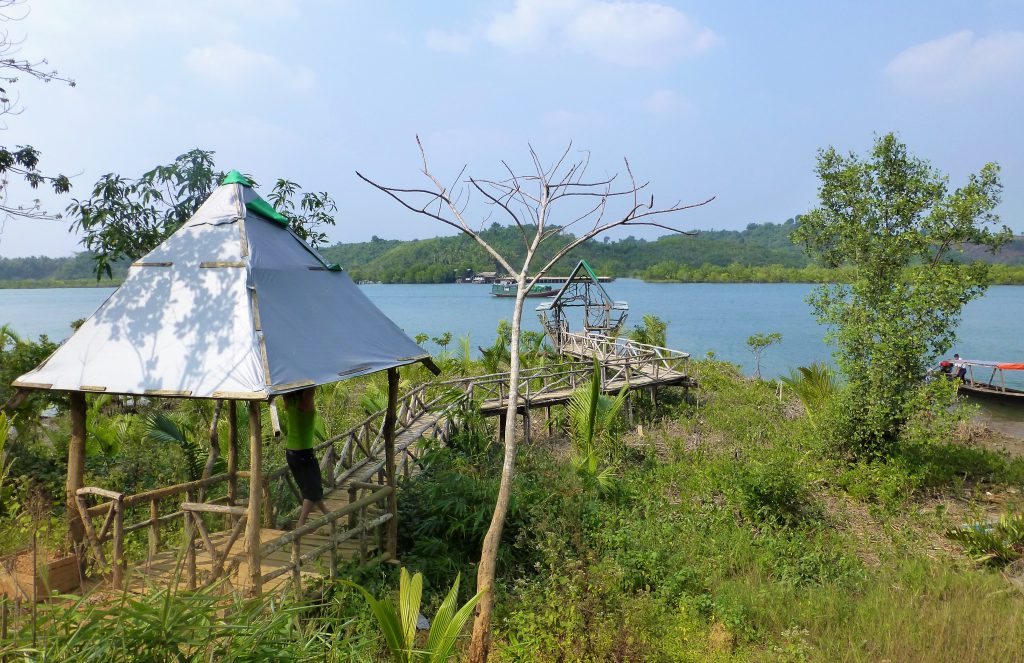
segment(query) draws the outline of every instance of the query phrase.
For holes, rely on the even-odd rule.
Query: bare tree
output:
[[[509,401],[505,419],[503,466],[498,494],[491,522],[483,543],[477,578],[477,590],[485,593],[477,608],[469,661],[480,663],[486,661],[490,645],[490,626],[497,555],[508,508],[515,469],[516,449],[516,421],[520,376],[520,334],[525,295],[561,258],[588,240],[613,228],[625,226],[651,226],[678,233],[684,232],[659,222],[667,215],[707,204],[712,198],[693,204],[676,203],[665,208],[655,208],[653,196],[641,199],[647,184],[637,184],[627,160],[625,166],[629,181],[624,186],[616,187],[616,176],[595,180],[588,179],[589,153],[574,161],[570,156],[571,144],[551,166],[545,166],[531,146],[529,152],[533,168],[527,173],[517,173],[503,160],[502,165],[506,174],[500,179],[464,178],[466,167],[462,169],[452,186],[446,186],[431,172],[422,143],[417,135],[423,174],[430,182],[430,188],[400,188],[382,185],[357,172],[360,178],[393,198],[407,209],[453,227],[470,237],[515,279],[517,286],[511,328]],[[526,250],[522,265],[517,269],[481,236],[484,225],[494,212],[507,217],[520,230]],[[530,275],[534,259],[541,244],[560,235],[567,240],[548,261]],[[485,211],[475,229],[466,219],[472,193],[482,196]],[[568,223],[552,224],[551,210],[559,202],[571,208]],[[578,236],[569,235],[568,230],[583,228]],[[617,214],[610,211],[612,206],[622,208]]]

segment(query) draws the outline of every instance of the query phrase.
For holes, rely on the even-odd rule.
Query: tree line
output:
[[[850,282],[849,270],[826,267],[805,256],[789,237],[797,225],[797,218],[781,223],[749,224],[743,231],[702,231],[692,236],[669,236],[650,241],[633,237],[591,243],[570,253],[554,271],[565,275],[580,258],[586,259],[599,274],[617,277],[634,277],[656,282],[755,283],[811,283]],[[471,274],[495,270],[495,264],[468,237],[456,236],[404,241],[373,237],[369,242],[339,243],[320,249],[326,258],[345,267],[354,280],[390,283],[450,283]],[[70,257],[0,258],[0,280],[6,287],[32,287],[36,285],[86,285],[97,282],[95,254],[85,251]],[[1015,238],[994,255],[968,247],[962,255],[967,260],[979,259],[994,263],[991,272],[993,284],[1024,285],[1024,239]],[[487,240],[512,255],[522,245],[516,229],[495,224],[481,233]],[[128,262],[124,259],[111,262],[113,280],[125,278]],[[104,286],[110,282],[105,278],[98,283]]]

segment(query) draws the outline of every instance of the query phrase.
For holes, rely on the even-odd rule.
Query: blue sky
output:
[[[109,171],[135,176],[196,146],[216,151],[218,167],[246,171],[265,183],[285,176],[310,189],[329,191],[339,203],[338,225],[330,233],[331,241],[426,237],[445,233],[447,228],[406,212],[354,176],[357,169],[388,185],[423,185],[414,137],[421,134],[435,173],[449,181],[465,163],[474,176],[500,176],[502,159],[520,169],[528,166],[528,143],[549,160],[569,146],[590,151],[593,175],[620,173],[624,156],[662,204],[718,196],[714,203],[674,219],[683,228],[739,229],[751,222],[782,221],[815,206],[814,153],[826,145],[863,152],[878,132],[897,131],[913,152],[951,175],[954,186],[990,160],[1003,166],[1003,221],[1024,233],[1024,2],[1017,0],[846,2],[617,2],[586,0],[373,3],[350,0],[199,1],[35,0],[23,20],[5,25],[14,37],[25,36],[21,57],[43,58],[78,82],[76,88],[23,80],[17,87],[24,113],[6,118],[3,144],[31,144],[41,150],[46,168],[74,175],[73,196],[86,196],[98,176]],[[0,236],[0,256],[67,255],[78,248],[65,222],[7,220]],[[44,197],[49,209],[62,209],[70,198]]]

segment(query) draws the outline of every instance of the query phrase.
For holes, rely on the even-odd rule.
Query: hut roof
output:
[[[261,400],[305,386],[324,384],[418,361],[430,362],[430,356],[384,315],[337,265],[330,264],[289,229],[287,220],[254,192],[250,182],[234,170],[180,229],[130,268],[126,280],[68,340],[40,366],[14,381],[15,387],[127,394]]]

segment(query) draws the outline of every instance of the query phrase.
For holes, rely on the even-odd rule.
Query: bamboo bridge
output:
[[[238,469],[236,402],[229,402],[232,443],[228,448],[227,471],[204,479],[130,495],[94,486],[79,487],[74,495],[95,566],[109,570],[113,587],[140,592],[176,584],[183,588],[198,588],[221,582],[227,587],[250,593],[272,591],[291,584],[300,589],[305,576],[335,577],[340,564],[354,562],[365,564],[397,557],[397,478],[415,473],[425,437],[445,443],[461,424],[471,406],[487,416],[504,417],[509,401],[508,372],[423,384],[400,396],[392,389],[393,403],[346,431],[315,446],[324,479],[327,513],[295,528],[296,510],[282,512],[280,504],[292,504],[300,496],[286,465],[261,473],[261,508],[253,511],[243,488],[251,484],[252,472]],[[688,353],[599,334],[562,332],[558,338],[559,362],[522,370],[517,412],[524,418],[524,433],[529,436],[530,410],[555,406],[566,403],[574,391],[592,378],[594,361],[599,362],[602,392],[694,385],[687,371]],[[250,423],[260,431],[259,410],[250,407]],[[247,525],[252,513],[262,514],[258,530]],[[399,373],[389,372],[389,383],[396,388]]]

